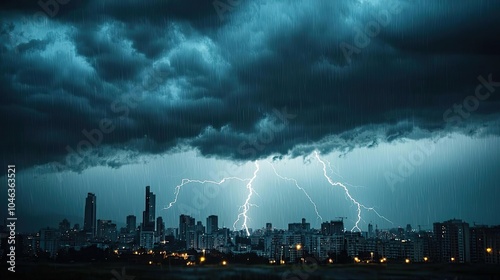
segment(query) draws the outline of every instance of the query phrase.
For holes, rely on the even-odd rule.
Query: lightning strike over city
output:
[[[323,220],[323,219],[319,213],[316,204],[307,192],[306,190],[299,185],[296,179],[283,176],[278,173],[274,165],[270,162],[269,163],[272,168],[272,169],[276,176],[284,180],[293,182],[297,189],[301,190],[303,193],[307,198],[314,208],[314,210],[318,219],[321,221]]]
[[[497,278],[500,273],[500,159],[500,0],[250,0],[104,0],[0,1],[0,160],[4,172],[0,174],[0,279],[118,278],[129,279],[322,279],[334,276],[341,279],[428,279]]]
[[[318,151],[313,151],[314,155],[317,160],[321,163],[324,177],[326,178],[328,183],[333,186],[337,186],[341,187],[344,191],[346,196],[352,203],[356,205],[357,211],[357,218],[353,227],[351,231],[357,230],[361,232],[362,231],[359,224],[362,219],[361,212],[361,208],[375,212],[378,217],[383,219],[392,224],[394,224],[385,217],[381,215],[372,207],[367,207],[360,203],[355,199],[351,195],[347,187],[343,184],[339,182],[334,182],[327,173],[327,165],[330,166],[329,162],[326,164],[325,161],[320,158]]]
[[[251,206],[257,206],[254,204],[250,203],[252,196],[255,192],[255,191],[252,185],[253,182],[256,178],[260,168],[258,161],[254,162],[256,168],[253,174],[253,176],[249,181],[246,186],[248,190],[248,194],[246,199],[244,203],[240,208],[242,211],[239,215],[238,213],[237,219],[233,224],[233,229],[237,229],[237,223],[242,219],[242,223],[241,228],[245,230],[247,236],[250,236],[249,228],[248,227],[247,222],[249,218],[248,216],[248,212]]]
[[[213,184],[220,185],[226,182],[226,181],[235,180],[241,181],[242,182],[249,181],[252,179],[248,179],[236,177],[226,177],[217,182],[218,181],[208,180],[203,180],[187,179],[189,178],[182,179],[181,184],[177,185],[174,190],[174,200],[170,202],[169,202],[168,206],[164,207],[164,210],[167,210],[174,206],[174,205],[177,201],[180,192],[182,187],[187,184],[193,183],[204,184]]]

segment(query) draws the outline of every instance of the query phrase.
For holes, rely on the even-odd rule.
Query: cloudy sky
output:
[[[225,177],[252,178],[258,166],[248,213],[247,227],[262,228],[268,221],[281,228],[304,217],[316,228],[323,221],[345,216],[348,230],[357,221],[357,207],[340,186],[330,186],[314,150],[326,164],[326,173],[332,180],[344,183],[352,197],[388,220],[363,207],[359,225],[364,231],[370,221],[382,228],[411,225],[430,229],[433,222],[454,218],[465,219],[468,223],[500,224],[498,172],[500,168],[500,2],[492,0],[464,1],[357,0],[345,1],[196,1],[48,1],[46,5],[31,1],[14,1],[0,5],[0,65],[1,163],[17,165],[17,208],[22,230],[35,230],[67,217],[72,223],[83,223],[84,200],[87,192],[97,193],[98,217],[124,223],[126,214],[142,215],[144,188],[148,184],[157,195],[157,215],[163,216],[168,227],[177,226],[180,213],[187,213],[204,222],[207,215],[217,214],[226,227],[232,227],[248,196],[247,181],[229,180],[220,185],[191,183],[182,186],[176,204],[166,210],[183,178],[219,181]],[[1,201],[7,201],[7,191],[0,192]],[[0,212],[6,218],[6,206]],[[241,229],[241,220],[234,225]]]

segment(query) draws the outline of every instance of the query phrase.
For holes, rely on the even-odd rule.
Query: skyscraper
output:
[[[110,241],[115,242],[117,239],[117,228],[115,223],[114,222],[113,224],[111,220],[97,220],[97,237],[102,241]]]
[[[146,186],[145,201],[145,210],[143,213],[143,225],[142,223],[143,230],[148,231],[154,231],[155,229],[155,196],[150,190],[150,186]]]
[[[211,216],[207,217],[207,228],[206,233],[209,234],[213,234],[217,232],[218,230],[218,216],[214,215],[209,215]]]
[[[84,226],[84,231],[87,232],[93,239],[96,235],[96,229],[97,231],[96,224],[96,198],[95,194],[91,193],[88,193],[88,195],[86,199],[85,207]]]
[[[335,221],[325,222],[321,224],[321,231],[323,235],[328,235],[326,236],[335,235],[342,235],[344,231],[344,229],[343,220],[337,220],[339,221]],[[369,227],[370,229],[370,225],[371,225],[370,223]],[[373,225],[372,228],[373,230]]]
[[[157,219],[156,226],[156,233],[159,242],[164,241],[165,231],[165,224],[161,216],[160,215]]]
[[[136,228],[136,216],[134,215],[128,215],[126,219],[127,231],[129,233],[135,232]]]
[[[446,262],[450,262],[465,263],[470,262],[470,233],[469,224],[460,220],[454,219],[440,223],[434,223],[434,232],[436,243],[437,257],[437,261]]]
[[[187,238],[187,234],[189,230],[192,230],[195,225],[195,219],[188,215],[180,215],[179,226],[179,240],[185,241]]]

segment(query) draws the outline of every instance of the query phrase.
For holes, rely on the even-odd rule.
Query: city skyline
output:
[[[174,228],[179,229],[179,236],[184,236],[186,232],[181,233],[182,224],[177,223],[177,228],[173,225],[168,227],[163,223],[163,219],[160,214],[152,224],[144,226],[144,222],[136,224],[137,215],[131,214],[127,215],[122,219],[116,219],[106,220],[106,217],[99,217],[95,215],[98,208],[96,202],[98,197],[93,193],[88,193],[84,211],[85,217],[89,214],[88,220],[84,218],[82,223],[71,221],[64,217],[63,220],[74,224],[83,225],[83,232],[89,232],[94,238],[99,227],[98,221],[109,222],[113,222],[121,227],[126,228],[129,232],[137,230],[154,231],[158,231],[158,218],[163,224],[163,228]],[[221,228],[228,229],[232,231],[244,231],[244,229],[234,229],[233,227],[219,226],[219,214],[213,213],[200,218],[187,214],[180,214],[180,221],[185,220],[187,226],[195,226],[196,223],[201,223],[205,220],[204,224],[207,232],[210,232],[209,224],[213,225],[215,229],[214,232]],[[321,221],[319,227],[311,226],[309,220],[306,225],[308,230],[311,229],[325,230],[329,232],[338,232],[336,224],[340,221],[344,226],[344,220],[346,223],[350,217],[332,216]],[[347,227],[342,228],[342,231],[369,233],[373,231],[373,225],[380,230],[385,230],[403,228],[407,228],[412,224],[408,223],[386,228],[378,227],[378,223],[370,222],[365,225],[367,226],[356,230],[351,230]],[[285,222],[286,226],[280,227],[271,227],[272,229],[281,230],[290,229],[290,226],[301,228],[307,219],[302,217],[295,220],[295,222],[291,221]],[[150,190],[150,186],[145,186],[146,193],[145,198],[145,209],[154,209],[155,205],[150,205],[150,199],[154,201],[155,195]],[[437,220],[428,225],[418,225],[418,231],[436,231],[435,224]],[[268,221],[260,227],[250,228],[251,232],[254,230],[269,229],[269,225],[273,225],[273,221]],[[56,224],[60,226],[61,220],[55,220],[51,225],[44,226],[41,228],[57,228]],[[477,226],[491,226],[500,225],[500,223],[494,224],[477,223]],[[154,214],[150,216],[146,215],[147,211],[142,211],[143,222],[145,217],[153,218]],[[459,217],[454,216],[447,219],[449,220],[464,220]],[[326,223],[331,223],[331,229],[327,229],[323,228]],[[19,233],[28,233],[37,232],[38,230],[26,231]],[[472,223],[476,227],[476,221]]]

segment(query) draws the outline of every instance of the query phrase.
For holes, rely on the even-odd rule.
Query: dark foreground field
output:
[[[283,279],[291,280],[322,279],[451,279],[500,279],[500,266],[488,265],[466,265],[426,264],[399,264],[377,265],[363,264],[320,266],[245,266],[241,265],[190,267],[147,266],[113,263],[109,264],[32,264],[16,267],[16,273],[7,273],[5,268],[0,274],[2,279],[84,279],[92,280],[104,279],[108,280],[185,279]]]

